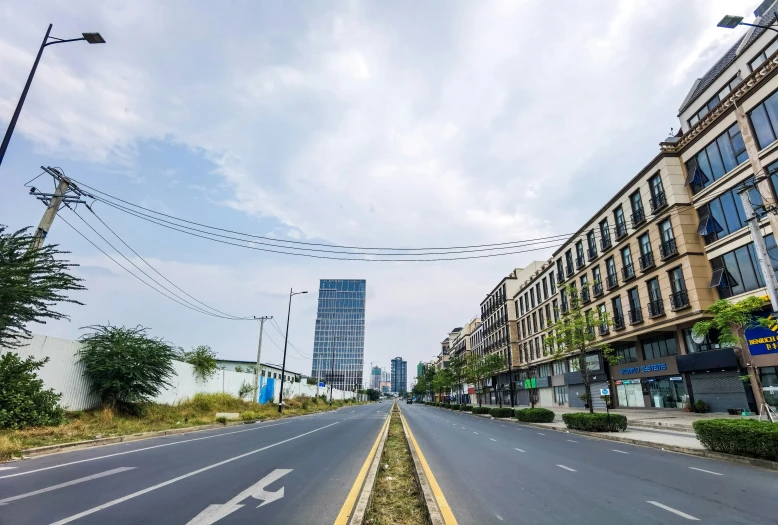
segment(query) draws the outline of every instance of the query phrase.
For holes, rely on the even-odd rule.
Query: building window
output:
[[[538,370],[538,376],[541,377],[547,377],[551,375],[551,368],[548,362],[543,364],[539,365]],[[545,352],[545,345],[544,347],[544,354]]]
[[[607,219],[603,219],[599,224],[600,233],[601,241],[601,246],[602,250],[607,250],[611,245],[609,226]]]
[[[588,254],[589,260],[596,258],[597,254],[597,249],[595,235],[594,230],[588,231],[587,238]]]
[[[542,277],[542,286],[543,296],[543,300],[547,300],[548,298],[548,293],[547,280],[545,276],[543,279]]]
[[[615,222],[616,232],[615,236],[617,240],[623,237],[627,234],[627,230],[625,218],[622,207],[620,206],[613,211]]]
[[[742,197],[733,189],[708,202],[697,210],[700,220],[698,227],[698,234],[702,235],[707,244],[723,238],[747,226],[746,215],[742,203]],[[755,208],[756,215],[764,217],[763,210],[759,208],[763,203],[759,190],[755,187],[749,190],[748,195]],[[754,182],[752,178],[749,182]]]
[[[601,277],[601,274],[599,266],[595,266],[592,270],[592,277],[593,291],[595,296],[600,296],[603,292],[603,285]]]
[[[550,325],[552,319],[550,311],[550,305],[547,303],[545,306],[545,313],[547,321]]]
[[[539,321],[539,325],[541,330],[545,329],[544,328],[544,314],[543,309],[539,309],[538,311]]]
[[[752,72],[762,64],[769,57],[778,49],[778,39],[774,39],[762,52],[749,62],[749,67]]]
[[[532,332],[533,334],[537,332],[537,317],[536,312],[533,312],[532,315]]]
[[[760,150],[764,148],[776,140],[776,136],[778,136],[778,92],[771,95],[749,113],[750,120],[755,133]]]
[[[630,200],[632,211],[632,228],[641,223],[645,220],[645,214],[644,209],[642,203],[640,192],[637,191],[630,195]]]
[[[585,262],[584,253],[583,242],[579,240],[575,243],[576,255],[576,269],[579,269],[584,266]]]
[[[556,262],[558,279],[560,282],[564,280],[564,278],[563,263],[561,259],[558,259]],[[553,290],[553,285],[552,288]]]
[[[759,369],[761,382],[764,392],[765,401],[774,409],[778,409],[778,367],[772,366],[774,367],[763,367]]]
[[[711,260],[712,276],[710,287],[717,287],[721,298],[725,298],[755,290],[764,286],[764,281],[761,271],[758,266],[758,261],[753,242]],[[778,253],[773,234],[764,237],[773,269],[778,268]]]
[[[690,126],[693,126],[706,115],[715,107],[739,84],[741,80],[739,76],[736,76],[715,95],[694,115],[690,118],[688,122]]]
[[[652,212],[655,212],[663,207],[667,204],[666,197],[664,192],[660,174],[657,174],[649,179],[649,187],[651,196],[651,200],[650,200]]]
[[[557,404],[561,406],[562,405],[567,404],[568,400],[568,393],[567,386],[555,386],[554,389],[554,397]]]
[[[552,375],[561,375],[568,372],[567,364],[566,360],[560,360],[552,362]]]
[[[558,302],[555,298],[552,302],[552,306],[554,313],[554,322],[558,322],[559,318],[559,311]]]
[[[620,358],[619,363],[620,365],[623,364],[635,362],[638,360],[637,355],[636,348],[633,342],[629,344],[623,346],[619,346],[614,349],[614,355]]]
[[[687,353],[694,353],[718,349],[722,347],[718,344],[718,331],[714,328],[701,339],[699,343],[695,342],[691,328],[683,329],[682,333],[686,347]]]
[[[534,288],[530,290],[530,300],[531,308],[534,308],[535,306],[535,293]]]
[[[649,315],[654,316],[660,315],[664,313],[663,303],[660,290],[658,278],[657,277],[647,280],[646,282],[649,298],[649,302],[648,307],[649,311]]]
[[[631,251],[629,245],[628,245],[621,249],[623,277],[624,281],[631,279],[635,277],[634,268],[631,256]]]
[[[672,229],[671,220],[668,218],[661,222],[658,226],[660,234],[660,254],[663,259],[667,258],[678,253]]]
[[[549,279],[551,292],[552,294],[556,293],[556,285],[554,276],[553,272],[548,275]]]
[[[568,250],[565,254],[566,264],[566,274],[565,272],[566,277],[568,277],[572,275],[573,271],[573,259],[572,250]]]
[[[644,360],[653,360],[676,355],[676,343],[674,334],[670,333],[665,333],[645,338],[641,338],[640,341],[642,347]]]
[[[629,319],[631,324],[638,323],[642,321],[642,310],[640,306],[640,300],[637,286],[627,291],[628,302],[629,310]]]
[[[712,142],[686,163],[687,177],[686,183],[691,185],[692,192],[696,193],[718,179],[741,163],[749,158],[737,122],[726,131],[720,135]]]
[[[668,271],[668,276],[671,286],[671,304],[673,309],[679,309],[690,305],[686,288],[682,268],[683,267],[679,266]]]

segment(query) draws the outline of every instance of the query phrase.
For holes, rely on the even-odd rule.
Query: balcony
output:
[[[681,290],[674,293],[669,296],[671,305],[671,310],[674,311],[690,307],[690,304],[687,291],[685,290]]]
[[[652,213],[655,213],[663,208],[667,206],[667,202],[665,194],[663,191],[660,191],[650,199],[650,204]]]
[[[573,273],[573,268],[572,264],[568,263],[566,266],[565,271],[565,277],[568,278],[572,276],[574,272]]]
[[[648,302],[648,312],[649,318],[652,318],[664,315],[665,312],[663,303],[664,302],[660,299]]]
[[[626,224],[622,222],[623,223],[618,223],[617,222],[616,227],[615,237],[617,241],[627,235],[627,229]]]
[[[640,270],[644,272],[653,267],[655,264],[654,258],[652,252],[647,252],[649,253],[644,254],[639,257]]]
[[[575,260],[576,270],[579,270],[585,266],[585,259],[583,255],[578,255]]]
[[[590,262],[597,258],[598,254],[597,249],[596,251],[596,246],[589,246],[587,250],[587,255]]]
[[[613,328],[616,330],[624,329],[625,327],[624,316],[619,313],[615,313],[613,317]]]
[[[606,324],[600,324],[598,329],[600,337],[609,334],[610,329],[608,325]]]
[[[643,316],[641,308],[638,307],[633,309],[629,310],[628,315],[630,324],[633,325],[643,322]]]
[[[612,245],[611,242],[609,235],[608,237],[603,237],[600,242],[601,250],[604,251],[608,250]]]
[[[677,247],[674,239],[671,238],[663,242],[660,246],[660,255],[662,260],[669,258],[678,254]]]
[[[637,208],[631,216],[632,224],[633,228],[645,221],[646,221],[646,218],[644,210],[641,206],[640,208]]]
[[[623,279],[625,282],[635,278],[635,274],[633,265],[629,264],[631,265],[627,265],[622,268]]]
[[[608,274],[606,277],[606,286],[608,290],[612,289],[618,286],[618,279],[616,274]]]
[[[583,303],[587,303],[591,300],[590,295],[590,293],[588,287],[586,287],[581,289],[580,294],[581,299]]]
[[[593,286],[593,295],[596,297],[601,295],[604,293],[602,283],[598,282],[596,282]]]

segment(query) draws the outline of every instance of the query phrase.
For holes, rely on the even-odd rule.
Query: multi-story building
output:
[[[361,388],[363,373],[366,281],[346,279],[321,279],[320,284],[315,332],[312,371],[311,375],[319,381],[330,381],[336,388],[347,390]]]
[[[397,357],[391,360],[391,391],[396,393],[407,392],[407,362],[400,357]]]
[[[450,340],[450,357],[465,360],[473,353],[473,335],[481,323],[479,318],[475,317],[455,333],[455,337]],[[461,376],[455,378],[455,382],[452,388],[452,395],[456,396],[459,403],[471,403],[471,394],[474,394],[474,387],[467,382],[466,378]]]
[[[425,365],[424,363],[420,361],[417,365],[417,371],[416,375],[417,379],[423,377],[424,373]]]
[[[373,367],[371,370],[371,379],[370,388],[377,390],[379,390],[381,381],[381,375],[382,371],[380,367]]]

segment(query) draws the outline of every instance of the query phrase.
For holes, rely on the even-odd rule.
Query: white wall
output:
[[[63,394],[60,404],[68,410],[81,410],[94,407],[99,399],[89,391],[89,385],[84,375],[84,366],[78,362],[77,353],[81,346],[80,342],[39,335],[34,335],[27,345],[11,351],[18,353],[22,358],[32,356],[39,360],[48,356],[51,360],[38,371],[38,375],[44,382],[45,386]],[[212,377],[204,381],[195,378],[192,365],[174,360],[173,365],[176,375],[169,380],[172,386],[164,389],[153,401],[160,403],[174,404],[197,393],[210,393],[223,392],[237,396],[243,381],[253,385],[253,374],[242,373],[220,370]],[[321,389],[314,385],[287,382],[284,386],[284,398],[305,395],[329,394],[329,390]],[[345,399],[354,397],[354,393],[333,389],[333,399]],[[276,380],[275,400],[279,400],[280,380]],[[0,354],[8,350],[0,348]]]

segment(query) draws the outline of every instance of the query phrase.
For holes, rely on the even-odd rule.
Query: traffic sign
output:
[[[319,386],[318,384],[319,387],[324,387],[325,385],[325,383],[323,382],[319,382]]]
[[[601,396],[606,396],[610,395],[610,393],[609,388],[603,388],[605,389],[600,389],[600,392]]]

